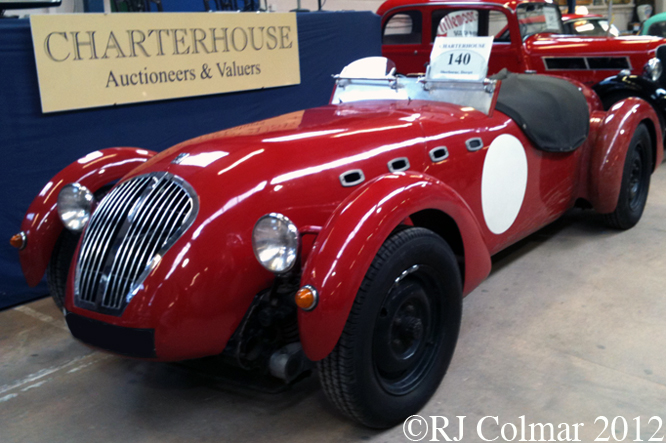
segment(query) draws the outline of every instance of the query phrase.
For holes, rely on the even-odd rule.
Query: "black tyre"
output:
[[[329,400],[345,414],[364,425],[375,428],[385,428],[398,424],[422,408],[437,389],[450,363],[458,336],[462,311],[462,287],[460,273],[455,256],[446,242],[431,231],[421,228],[409,228],[395,233],[383,244],[365,276],[340,339],[331,354],[318,363],[322,386]]]
[[[607,225],[613,228],[625,230],[635,226],[642,216],[647,199],[652,169],[652,147],[650,134],[645,125],[640,124],[635,131],[626,154],[618,203],[615,211],[604,216]]]
[[[72,232],[64,228],[56,243],[49,262],[46,273],[49,291],[58,308],[62,310],[64,306],[65,293],[67,278],[71,262],[77,246],[80,235]]]
[[[49,291],[58,308],[62,310],[64,306],[65,295],[67,279],[71,263],[81,234],[72,232],[67,229],[63,229],[54,247],[47,269],[46,274]],[[112,183],[101,188],[94,193],[95,202],[93,208],[101,201],[111,188]]]

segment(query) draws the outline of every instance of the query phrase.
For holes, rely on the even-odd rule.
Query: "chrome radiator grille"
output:
[[[198,202],[193,189],[181,179],[165,172],[137,176],[114,188],[102,201],[93,214],[84,234],[77,263],[75,282],[75,303],[81,307],[112,315],[120,315],[127,304],[132,293],[143,281],[151,269],[151,264],[163,254],[193,222],[198,209]]]

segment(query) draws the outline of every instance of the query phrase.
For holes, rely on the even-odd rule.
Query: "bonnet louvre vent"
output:
[[[347,187],[355,186],[363,182],[365,179],[363,171],[359,169],[347,171],[341,174],[339,178],[342,186]]]

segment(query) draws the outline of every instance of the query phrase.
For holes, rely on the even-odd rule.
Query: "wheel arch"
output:
[[[298,315],[301,340],[306,355],[314,361],[324,358],[332,351],[342,332],[357,293],[366,272],[383,243],[399,225],[410,219],[415,226],[428,228],[452,244],[453,253],[465,259],[461,268],[464,283],[463,294],[469,293],[489,274],[491,265],[489,252],[482,237],[478,221],[462,197],[444,183],[426,174],[407,172],[383,175],[368,183],[348,197],[334,212],[321,231],[305,264],[301,281],[301,286],[310,285],[318,291],[319,299],[317,306],[310,311],[299,310]]]
[[[648,118],[644,118],[640,123],[645,125],[650,135],[651,143],[651,150],[652,158],[651,156],[652,164],[652,172],[656,171],[656,170],[659,165],[658,161],[657,136],[657,132],[654,121]]]
[[[64,227],[57,213],[57,199],[60,189],[68,183],[78,182],[85,186],[93,193],[105,186],[121,178],[156,154],[156,152],[142,149],[126,147],[117,147],[95,151],[68,165],[51,179],[32,202],[21,224],[21,230],[25,233],[27,241],[26,247],[19,252],[19,257],[22,269],[27,282],[31,286],[37,285],[44,275],[57,240]]]
[[[456,257],[462,281],[464,286],[465,280],[465,247],[460,229],[456,221],[449,214],[437,209],[425,209],[412,214],[409,217],[414,226],[425,228],[435,233],[445,240],[453,252]]]
[[[605,118],[600,118],[597,130],[598,137],[590,160],[589,173],[589,195],[587,199],[598,213],[606,214],[613,212],[617,206],[626,154],[635,130],[640,124],[644,124],[650,134],[652,141],[651,149],[653,162],[653,172],[663,160],[664,151],[658,147],[663,146],[663,137],[661,132],[656,130],[660,123],[658,118],[653,108],[642,100],[634,97],[630,97],[617,103],[606,114]]]

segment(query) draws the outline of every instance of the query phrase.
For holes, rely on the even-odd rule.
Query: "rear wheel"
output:
[[[383,428],[400,423],[423,407],[436,390],[450,363],[458,336],[462,310],[462,284],[455,256],[446,242],[434,233],[423,228],[410,228],[395,233],[382,245],[363,281],[340,339],[333,352],[318,364],[323,388],[330,401],[345,414],[368,427]]]
[[[620,191],[617,206],[613,213],[605,215],[605,220],[608,226],[618,229],[626,230],[636,225],[641,218],[647,200],[652,169],[651,137],[645,125],[640,124],[635,131],[626,154]]]

